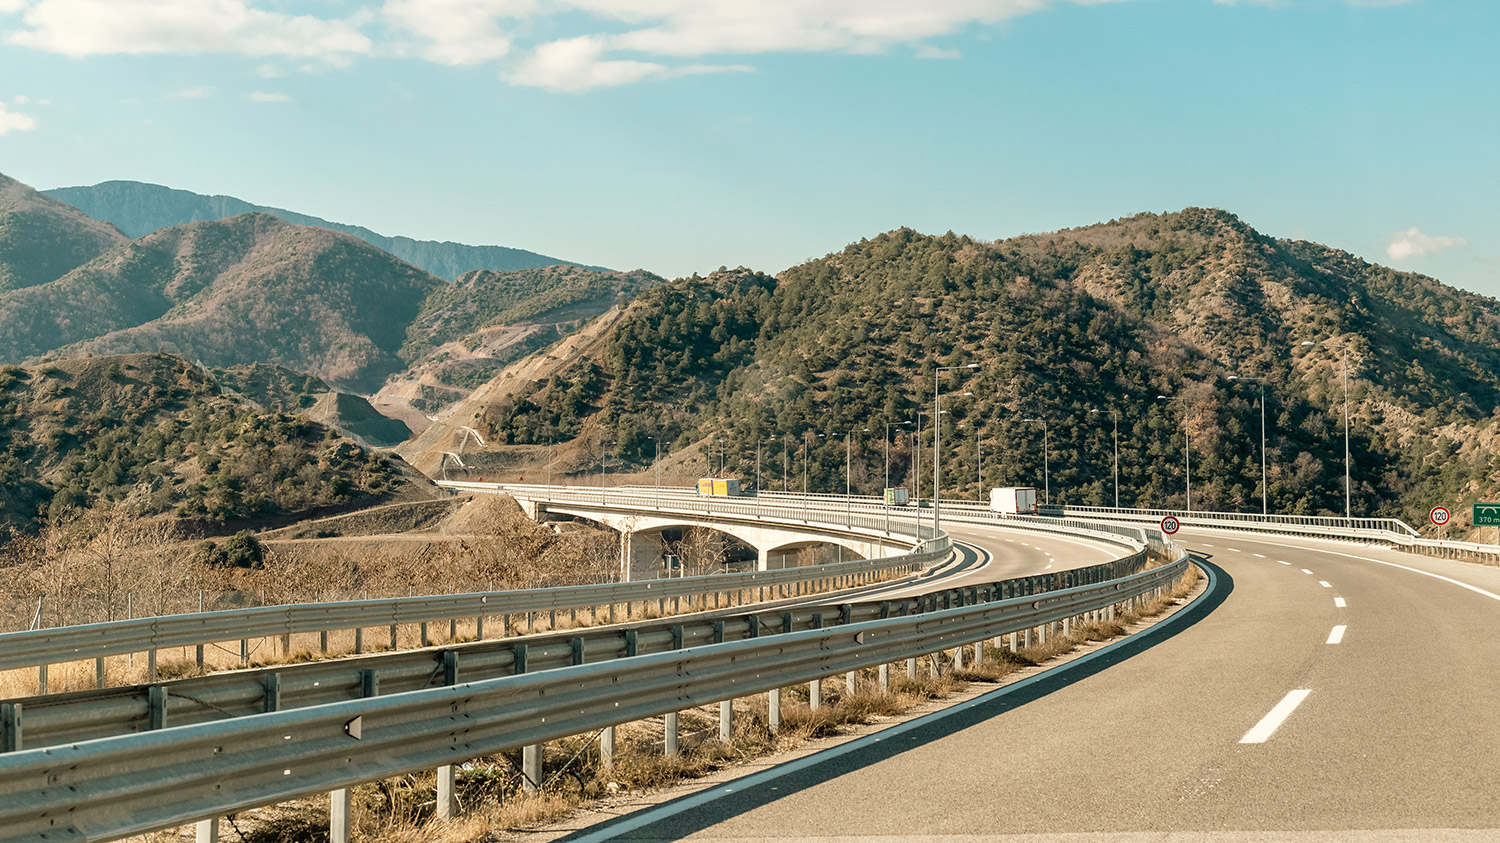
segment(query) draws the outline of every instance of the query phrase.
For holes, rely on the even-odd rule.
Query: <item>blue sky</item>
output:
[[[42,188],[128,178],[232,196],[412,237],[508,245],[617,268],[643,267],[670,276],[741,264],[772,272],[901,225],[996,238],[1196,205],[1225,207],[1268,235],[1308,238],[1494,297],[1500,292],[1500,4],[1484,0],[1112,0],[929,0],[569,0],[0,0],[0,171]]]

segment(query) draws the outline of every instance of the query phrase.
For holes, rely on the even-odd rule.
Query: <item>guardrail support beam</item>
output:
[[[195,839],[196,843],[219,843],[219,818],[215,817],[210,819],[197,821],[195,828]]]
[[[352,791],[347,787],[330,792],[330,843],[350,843],[352,804]]]
[[[733,699],[720,701],[720,712],[719,735],[721,742],[728,744],[732,739],[734,718]]]
[[[541,744],[530,744],[523,747],[523,758],[522,769],[524,781],[523,785],[526,793],[535,793],[539,791],[542,782],[541,769]]]
[[[678,712],[669,712],[664,715],[664,756],[669,757],[675,757],[679,754],[680,748],[679,743]]]
[[[607,726],[601,731],[600,740],[600,768],[607,770],[613,767],[614,761],[616,738],[616,726]]]
[[[781,689],[775,688],[768,691],[768,726],[769,730],[773,735],[779,733],[781,725]]]
[[[445,821],[453,820],[456,812],[456,795],[455,790],[456,774],[454,765],[441,765],[436,772],[436,803],[435,814],[437,819]],[[529,770],[526,776],[531,777]],[[527,750],[533,749],[528,745]]]
[[[814,679],[809,682],[809,706],[811,711],[816,711],[821,707],[822,689],[821,679]]]

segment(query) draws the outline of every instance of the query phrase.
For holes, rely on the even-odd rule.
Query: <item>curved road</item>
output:
[[[1186,530],[1176,538],[1207,560],[1213,587],[1194,608],[1111,649],[965,704],[718,789],[627,817],[565,839],[703,840],[987,839],[1029,841],[1465,841],[1500,841],[1500,634],[1500,569],[1398,553],[1350,543]]]

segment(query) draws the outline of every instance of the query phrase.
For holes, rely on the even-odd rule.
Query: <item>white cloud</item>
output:
[[[468,65],[499,59],[510,52],[514,39],[499,26],[499,19],[529,16],[540,11],[535,0],[386,0],[381,12],[390,24],[415,36],[420,44],[413,49],[428,61],[453,65]]]
[[[216,88],[209,86],[199,86],[195,87],[187,88],[171,92],[165,95],[167,99],[201,99],[213,96],[216,92]]]
[[[1426,256],[1457,248],[1468,248],[1469,242],[1463,237],[1438,236],[1425,234],[1415,226],[1404,231],[1394,232],[1387,236],[1386,254],[1393,260],[1399,261]]]
[[[26,95],[16,95],[13,99],[14,104],[23,105],[30,102],[30,98]]]
[[[255,91],[248,95],[248,99],[254,102],[265,103],[281,103],[289,101],[290,97],[283,93]]]
[[[605,48],[603,39],[596,36],[582,36],[549,42],[536,48],[508,77],[513,84],[540,87],[556,91],[575,91],[628,84],[666,73],[669,68],[658,63],[629,60],[606,60],[602,58]]]
[[[0,0],[0,14],[9,14],[21,11],[27,4],[30,0]]]
[[[22,113],[8,111],[4,103],[0,101],[0,137],[14,131],[31,131],[37,129],[37,123],[35,119]]]
[[[359,29],[366,15],[344,20],[328,20],[305,15],[289,15],[252,8],[245,0],[40,0],[23,12],[25,27],[8,35],[9,42],[72,57],[114,54],[172,53],[176,54],[233,53],[257,56],[281,55],[320,59],[335,64],[347,63],[351,57],[370,53],[374,45]]]

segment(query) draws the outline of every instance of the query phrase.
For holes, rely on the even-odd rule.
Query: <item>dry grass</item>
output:
[[[718,705],[679,712],[680,754],[664,756],[661,717],[617,727],[615,765],[601,768],[595,735],[577,736],[543,746],[543,791],[523,794],[519,751],[469,762],[460,768],[457,789],[462,818],[447,823],[434,819],[436,784],[432,773],[414,774],[358,787],[354,790],[356,840],[386,843],[484,843],[509,832],[544,826],[595,800],[620,792],[654,790],[844,731],[845,727],[903,714],[922,703],[947,697],[974,683],[995,683],[1020,670],[1041,665],[1089,643],[1124,635],[1130,626],[1171,609],[1194,591],[1202,575],[1193,567],[1167,594],[1113,620],[1072,625],[1068,635],[1054,634],[1045,642],[1016,651],[985,644],[983,663],[953,670],[950,652],[918,659],[917,675],[908,676],[899,666],[892,666],[890,694],[879,692],[877,668],[856,671],[855,692],[849,692],[841,675],[822,681],[822,707],[812,711],[806,684],[783,689],[781,731],[772,734],[765,694],[734,701],[734,736],[728,744],[718,740]],[[222,828],[224,843],[318,843],[327,839],[327,806],[325,800],[304,800],[234,818]],[[167,832],[136,839],[144,843],[187,840],[191,829],[182,829],[179,837]],[[972,647],[965,647],[965,660],[972,656]]]

